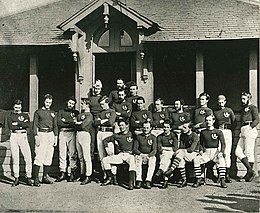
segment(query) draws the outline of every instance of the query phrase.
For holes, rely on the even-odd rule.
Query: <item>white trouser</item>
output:
[[[186,161],[188,162],[192,162],[198,155],[198,153],[196,152],[190,152],[192,153],[187,152],[187,149],[180,149],[175,153],[177,153],[176,158],[177,158],[181,159],[180,164],[179,162],[178,168],[185,168]]]
[[[241,131],[240,136],[235,152],[235,154],[240,160],[246,157],[247,157],[249,162],[254,163],[255,160],[254,157],[255,142],[257,137],[257,131],[256,127],[252,129],[250,129],[252,128],[248,125],[241,127]]]
[[[199,164],[204,164],[212,160],[214,162],[215,162],[217,167],[225,167],[225,160],[222,153],[220,152],[218,148],[206,148],[205,152],[201,155],[198,155],[194,160],[194,166],[197,167],[201,165]]]
[[[147,174],[146,181],[151,181],[155,170],[156,162],[156,158],[155,156],[149,157],[148,158],[148,154],[144,154],[140,155],[136,155],[135,157],[136,167],[136,180],[138,181],[142,181],[142,164],[148,164],[148,169]]]
[[[11,133],[10,141],[10,145],[13,163],[13,167],[14,177],[17,178],[19,177],[19,149],[20,149],[25,161],[25,165],[26,175],[29,179],[30,178],[32,177],[32,163],[31,152],[26,133]]]
[[[160,164],[159,169],[160,169],[165,172],[169,167],[171,163],[172,156],[174,155],[174,151],[173,151],[172,147],[162,147],[163,150],[161,155],[160,156]]]
[[[78,131],[76,135],[76,145],[78,156],[80,163],[81,174],[86,174],[86,176],[91,176],[92,172],[92,168],[91,153],[91,136],[89,132],[83,131]]]
[[[52,132],[47,132],[49,133],[43,132],[38,132],[38,140],[40,144],[39,146],[35,146],[35,152],[36,154],[34,162],[35,165],[42,166],[44,165],[49,166],[52,164],[52,160],[54,151],[54,133]]]
[[[129,164],[129,171],[136,171],[136,168],[135,159],[133,155],[129,153],[124,153],[122,152],[116,155],[114,155],[108,156],[103,158],[103,163],[105,170],[111,170],[112,168],[112,173],[115,174],[116,174],[116,167],[113,167],[113,165],[123,164],[121,163],[125,162]]]
[[[156,137],[164,132],[163,128],[159,129],[155,129],[151,130],[151,134],[155,135]]]
[[[231,157],[232,141],[232,133],[230,129],[221,129],[221,130],[223,133],[225,141],[225,148],[224,152],[225,156],[225,160],[226,168],[230,168],[231,164]],[[221,149],[221,146],[220,147]]]
[[[65,172],[67,167],[67,153],[69,157],[69,159],[68,174],[69,174],[76,169],[77,165],[77,161],[76,144],[76,136],[74,130],[73,132],[69,132],[61,131],[59,135],[59,164],[60,170],[61,172]]]
[[[102,168],[104,169],[103,163],[102,160],[107,154],[106,155],[106,151],[104,147],[103,141],[104,139],[113,135],[113,132],[109,132],[109,131],[106,132],[98,131],[97,136],[97,147],[99,155],[99,160],[100,158]]]

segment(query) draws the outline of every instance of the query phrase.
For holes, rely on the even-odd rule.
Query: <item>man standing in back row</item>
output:
[[[240,136],[235,152],[236,156],[239,158],[246,168],[247,172],[244,178],[246,182],[251,182],[255,176],[256,175],[253,169],[254,161],[255,161],[254,156],[255,143],[257,136],[257,131],[256,126],[258,125],[259,121],[259,117],[257,107],[253,105],[251,101],[252,95],[248,92],[243,92],[241,95],[241,100],[243,107],[243,109],[241,113],[241,131]]]

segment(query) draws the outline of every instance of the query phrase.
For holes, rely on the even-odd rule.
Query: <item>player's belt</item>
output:
[[[251,121],[245,121],[240,125],[243,126],[249,125],[253,122]]]
[[[14,133],[18,133],[23,134],[21,133],[26,133],[28,132],[24,129],[22,130],[13,130],[10,132]]]
[[[63,132],[74,132],[74,129],[72,128],[61,128],[60,131]]]
[[[113,127],[105,127],[101,126],[100,128],[99,126],[99,131],[104,132],[113,132]]]
[[[53,131],[53,129],[51,128],[39,128],[39,132],[43,132],[48,133]]]

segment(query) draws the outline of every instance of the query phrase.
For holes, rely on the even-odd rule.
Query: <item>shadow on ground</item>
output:
[[[260,196],[258,195],[253,195],[233,194],[228,194],[224,196],[208,195],[205,196],[205,199],[200,199],[198,200],[204,203],[213,204],[214,206],[219,205],[225,206],[229,208],[209,207],[204,207],[205,210],[217,212],[232,212],[236,211],[241,212],[239,211],[246,212],[259,212],[259,200]]]

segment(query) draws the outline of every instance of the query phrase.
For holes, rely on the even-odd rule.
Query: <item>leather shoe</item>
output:
[[[26,178],[26,181],[27,185],[32,186],[33,186],[33,184],[31,180],[31,178]]]
[[[187,185],[187,180],[183,180],[181,184],[177,186],[180,188],[186,187]]]
[[[150,181],[146,181],[145,188],[147,189],[151,189],[151,182]]]
[[[101,186],[105,186],[113,184],[113,182],[112,177],[110,177],[106,179],[101,185]]]
[[[167,177],[170,177],[172,174],[174,170],[171,168],[169,168],[165,173],[164,171],[164,175]]]
[[[85,185],[91,182],[91,179],[88,175],[85,179],[85,180],[82,181],[80,185]]]
[[[197,178],[196,182],[192,185],[192,186],[196,188],[200,186],[201,184],[201,179],[203,178]]]
[[[221,178],[220,180],[220,184],[222,188],[227,188],[227,186],[224,178]]]
[[[66,180],[65,174],[66,173],[62,172],[60,177],[54,181],[56,182],[60,182],[64,180]]]
[[[163,182],[162,189],[164,189],[168,188],[168,180],[166,180]]]
[[[35,178],[34,182],[34,186],[39,187],[40,187],[40,183],[38,178]]]
[[[136,186],[135,187],[136,189],[140,189],[142,184],[142,182],[140,181],[136,181]]]
[[[15,178],[15,179],[11,186],[14,187],[18,185],[19,185],[19,178]]]
[[[53,184],[53,180],[52,182],[47,176],[44,176],[42,180],[42,183],[47,184]]]

